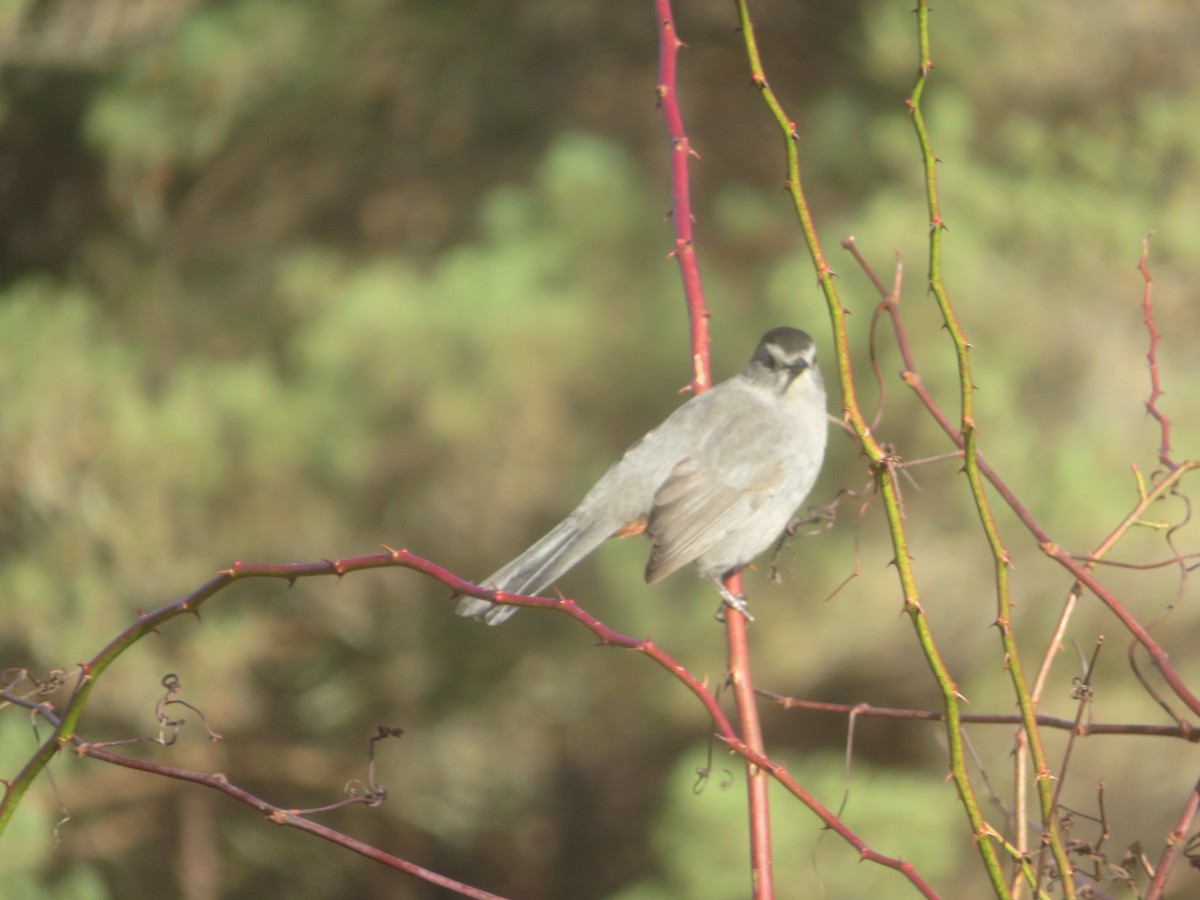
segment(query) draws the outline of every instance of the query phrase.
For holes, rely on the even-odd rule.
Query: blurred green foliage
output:
[[[744,848],[748,839],[742,774],[719,769],[707,782],[698,780],[691,760],[669,775],[666,810],[655,828],[654,843],[665,865],[660,877],[632,886],[616,895],[620,900],[664,900],[675,897],[728,898],[745,896]],[[871,766],[860,767],[850,783],[843,783],[844,757],[834,754],[789,758],[785,755],[776,760],[792,772],[814,769],[821,774],[805,779],[807,789],[833,809],[845,796],[856,810],[844,820],[872,846],[906,845],[906,859],[935,883],[952,876],[964,837],[951,790],[925,779]],[[818,837],[797,817],[785,816],[772,834],[781,896],[880,897],[899,895],[895,873],[881,867],[857,865],[857,853],[830,833]],[[793,802],[781,789],[772,796],[777,808]],[[704,747],[694,747],[693,756],[703,755]],[[709,853],[697,854],[696,847],[710,847]]]
[[[0,668],[71,669],[146,609],[178,597],[233,560],[315,560],[403,545],[469,578],[490,572],[563,514],[622,448],[671,410],[691,371],[669,220],[652,21],[622,4],[250,1],[164,3],[141,26],[96,15],[75,54],[58,18],[0,8],[0,235]],[[600,649],[564,620],[525,613],[499,631],[454,618],[446,590],[401,571],[295,584],[242,583],[125,655],[101,680],[80,732],[93,740],[157,734],[152,708],[170,671],[225,741],[208,745],[193,715],[178,746],[132,751],[228,776],[283,806],[324,805],[366,770],[366,740],[377,724],[403,725],[407,736],[377,749],[387,804],[328,816],[330,824],[445,873],[518,897],[744,897],[744,798],[738,786],[691,791],[708,724],[692,697],[641,658]],[[1142,409],[1148,391],[1137,254],[1151,228],[1162,373],[1178,457],[1193,455],[1200,429],[1184,401],[1200,390],[1194,342],[1200,331],[1200,196],[1200,13],[1167,1],[1095,3],[1083,22],[1057,6],[1022,2],[936,10],[934,78],[926,95],[948,222],[946,280],[973,343],[983,452],[1062,543],[1085,552],[1135,500],[1129,464],[1152,470],[1159,434]],[[768,73],[799,122],[806,178],[851,317],[860,392],[874,399],[867,352],[873,290],[835,246],[849,232],[886,278],[896,251],[905,259],[903,312],[924,381],[952,413],[957,391],[949,345],[924,291],[927,226],[916,147],[902,103],[916,66],[909,5],[866,1],[756,8]],[[347,897],[436,894],[184,787],[62,758],[26,801],[0,848],[0,874],[12,897],[240,896]],[[778,140],[747,81],[727,4],[680,5],[681,97],[691,136],[699,250],[711,307],[716,378],[737,370],[763,328],[788,321],[813,330],[829,360],[825,315],[780,186]],[[822,700],[931,707],[938,701],[899,613],[883,523],[846,498],[834,530],[784,551],[781,586],[750,574],[758,684]],[[911,858],[946,896],[979,896],[977,876],[934,726],[860,721],[846,819],[879,851]],[[954,461],[916,470],[905,497],[925,606],[973,711],[1011,709],[994,635],[989,560]],[[617,629],[652,636],[697,673],[719,678],[724,652],[708,588],[683,574],[652,590],[641,584],[644,544],[607,546],[562,586]],[[1091,812],[1103,777],[1116,847],[1164,834],[1191,782],[1185,747],[1125,738],[1088,740],[1073,758],[1067,802]],[[781,793],[774,801],[781,896],[892,896],[904,891],[896,874],[865,866]],[[767,710],[768,743],[829,806],[842,796],[844,719]],[[1159,636],[1195,678],[1196,590],[1168,571],[1104,573],[1145,620],[1178,603]],[[1000,509],[1015,561],[1022,644],[1034,666],[1069,584]],[[896,379],[898,355],[880,342],[887,397],[879,431],[908,460],[949,449]],[[1137,722],[1157,716],[1116,652],[1104,651],[1096,718]],[[835,435],[814,504],[868,481],[851,444]],[[26,720],[0,709],[0,777],[11,777],[38,743]],[[1009,729],[971,729],[987,774],[1006,797]],[[1071,629],[1084,654],[1113,621],[1087,603]],[[1168,550],[1149,529],[1126,541],[1120,559],[1161,560]],[[1042,711],[1073,716],[1068,654]],[[863,574],[823,604],[856,564]]]

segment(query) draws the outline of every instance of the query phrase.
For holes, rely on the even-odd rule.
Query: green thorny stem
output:
[[[997,845],[1005,846],[997,831],[986,822],[967,770],[964,742],[960,726],[960,700],[956,686],[937,647],[921,604],[909,553],[893,461],[875,439],[859,407],[855,393],[845,321],[846,314],[833,279],[833,273],[825,260],[802,186],[795,126],[783,109],[765,77],[746,0],[737,0],[740,23],[754,83],[783,132],[787,164],[787,189],[792,200],[826,300],[832,327],[837,366],[842,388],[843,414],[869,460],[884,507],[892,540],[895,564],[904,598],[904,611],[909,615],[923,653],[942,694],[952,778],[972,828],[976,845],[997,897],[1010,895],[997,853]],[[919,99],[929,67],[922,63],[920,79],[910,101],[926,161],[927,185],[934,224],[931,234],[931,281],[948,325],[958,341],[960,370],[964,381],[967,413],[970,409],[970,378],[965,344],[940,284],[940,228],[932,154],[919,112]],[[927,10],[923,2],[919,8],[921,59],[927,60]],[[964,414],[964,429],[969,436],[968,460],[973,452],[973,431],[965,427],[970,418]],[[976,470],[972,484],[978,502],[982,498]],[[998,566],[1003,578],[1004,556]],[[990,516],[985,515],[985,526],[991,523]],[[986,512],[986,501],[980,510]]]
[[[921,100],[932,66],[929,41],[929,0],[919,0],[916,8],[920,65],[918,78],[908,104],[923,161],[929,218],[929,286],[954,344],[958,366],[961,402],[961,430],[965,472],[983,530],[993,556],[997,607],[996,624],[1001,638],[1005,661],[1017,699],[1035,771],[1041,810],[1043,837],[1056,861],[1065,898],[1075,898],[1071,864],[1061,838],[1054,807],[1054,777],[1049,766],[1036,722],[1036,709],[1027,685],[1011,627],[1012,606],[1009,582],[1010,557],[1002,542],[991,511],[977,457],[977,433],[973,408],[973,384],[969,355],[970,345],[958,321],[942,280],[941,257],[944,226],[937,189],[936,159],[921,109]],[[1006,896],[1007,889],[996,892]]]

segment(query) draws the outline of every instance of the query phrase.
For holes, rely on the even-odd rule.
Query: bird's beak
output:
[[[787,367],[789,373],[788,378],[788,387],[802,374],[811,367],[807,360],[800,359]]]

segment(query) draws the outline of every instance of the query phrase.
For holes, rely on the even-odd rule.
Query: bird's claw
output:
[[[745,598],[740,596],[735,595],[725,590],[722,594],[722,602],[714,616],[717,621],[724,622],[726,619],[726,610],[731,608],[742,614],[749,623],[754,624],[755,618],[750,612]]]

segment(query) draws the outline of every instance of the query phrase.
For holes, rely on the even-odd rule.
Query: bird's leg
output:
[[[741,613],[749,623],[755,623],[755,618],[749,611],[745,596],[736,595],[731,592],[719,576],[709,576],[722,598],[722,602],[715,614],[717,621],[725,621],[726,609],[731,608]]]

